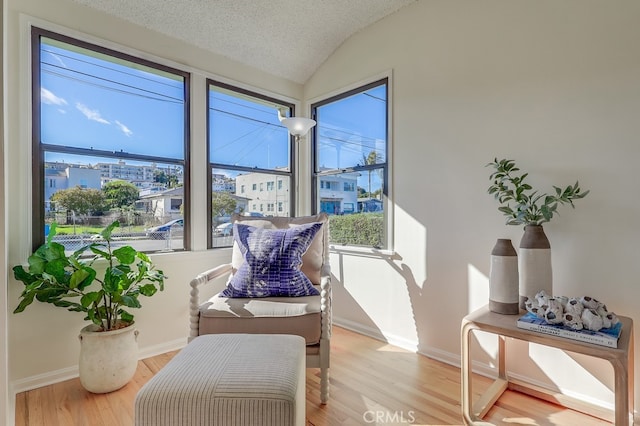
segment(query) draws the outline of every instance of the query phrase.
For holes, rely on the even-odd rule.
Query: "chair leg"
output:
[[[320,394],[321,404],[327,404],[329,395],[329,370],[328,366],[320,369]]]

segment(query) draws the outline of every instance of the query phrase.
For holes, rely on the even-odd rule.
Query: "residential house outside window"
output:
[[[264,205],[273,206],[277,203],[282,203],[284,207],[281,211],[275,212],[273,207],[267,209],[269,215],[286,216],[293,214],[294,194],[292,190],[293,174],[293,141],[286,128],[279,123],[278,110],[285,116],[293,116],[293,105],[288,102],[213,80],[208,80],[208,158],[211,175],[225,175],[229,184],[223,189],[212,185],[210,209],[211,235],[209,247],[225,247],[233,245],[233,237],[226,235],[216,235],[215,227],[229,221],[232,213],[260,215],[264,210]],[[284,182],[274,191],[274,180]]]
[[[182,215],[173,211],[170,199],[158,196],[164,191],[178,191],[181,204],[188,199],[188,113],[189,73],[144,59],[49,31],[33,27],[31,35],[32,65],[33,205],[33,246],[37,247],[45,241],[45,231],[53,221],[59,225],[56,240],[72,251],[85,244],[106,225],[117,219],[121,223],[122,239],[140,251],[150,251],[188,248],[188,232],[168,241],[165,234],[150,235],[146,230]],[[157,198],[144,198],[152,194]]]
[[[312,116],[318,123],[312,130],[314,178],[313,191],[314,209],[330,214],[331,244],[383,248],[390,247],[387,236],[388,192],[388,79],[385,78],[311,104]]]

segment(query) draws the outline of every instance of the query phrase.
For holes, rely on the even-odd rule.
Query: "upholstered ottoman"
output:
[[[211,426],[268,426],[305,425],[305,342],[303,337],[290,335],[218,334],[197,336],[147,383],[139,390],[135,400],[135,426]]]

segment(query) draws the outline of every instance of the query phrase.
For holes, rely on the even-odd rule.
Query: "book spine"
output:
[[[522,321],[517,321],[517,327],[524,329],[551,335],[599,345],[613,348],[617,348],[617,339],[612,338],[604,335],[599,335],[583,334],[578,332],[574,332],[550,326],[546,326]]]

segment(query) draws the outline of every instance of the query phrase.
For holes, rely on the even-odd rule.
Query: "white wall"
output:
[[[0,297],[0,419],[6,419],[9,405],[8,378],[7,372],[8,368],[7,361],[7,297]],[[3,101],[0,104],[0,176],[4,176],[4,162],[5,158],[4,153],[5,128],[4,123],[5,100],[4,57],[4,44],[5,40],[4,33],[4,22],[6,2],[3,0],[0,3],[0,47],[0,79],[2,83],[0,86],[0,97]],[[0,290],[0,294],[7,295],[7,278],[5,272],[7,259],[5,231],[5,211],[4,207],[5,185],[4,186],[5,179],[0,186]]]
[[[393,70],[393,193],[395,197],[395,258],[342,254],[331,257],[337,279],[335,290],[335,321],[418,348],[421,352],[458,364],[460,351],[460,322],[463,316],[488,302],[489,254],[497,238],[511,238],[517,248],[523,229],[505,226],[496,202],[486,193],[490,170],[484,166],[495,158],[513,158],[523,170],[530,172],[530,182],[544,193],[579,179],[583,188],[592,190],[587,198],[577,201],[575,210],[565,206],[545,229],[552,245],[555,294],[590,295],[606,302],[610,310],[640,320],[637,301],[640,297],[637,223],[640,213],[636,171],[640,157],[640,48],[640,1],[560,0],[521,1],[501,0],[421,0],[353,36],[332,55],[305,85],[305,99],[314,99],[389,69]],[[604,363],[520,344],[508,365],[515,375],[526,376],[548,387],[612,403],[613,377]],[[482,340],[484,363],[493,361],[495,343]]]
[[[28,52],[29,38],[24,23],[32,21],[51,30],[70,29],[72,36],[89,35],[92,41],[107,40],[114,47],[122,46],[134,53],[139,51],[150,60],[168,60],[170,64],[192,72],[192,170],[191,181],[194,194],[206,194],[207,187],[205,112],[206,90],[205,78],[210,77],[229,82],[237,81],[250,90],[260,90],[289,102],[302,98],[302,85],[275,77],[117,19],[111,18],[67,0],[8,0],[6,36],[7,45],[6,108],[7,137],[3,146],[7,159],[2,181],[6,183],[6,209],[1,209],[0,218],[8,224],[6,237],[8,266],[1,257],[2,284],[8,279],[8,297],[0,297],[3,304],[7,301],[11,312],[16,305],[22,284],[14,281],[10,267],[25,262],[30,249],[30,215],[25,213],[31,210],[31,160],[29,126],[29,84]],[[68,377],[76,373],[79,350],[78,333],[84,324],[81,314],[67,312],[49,305],[34,304],[21,314],[8,316],[8,340],[0,331],[1,384],[7,384],[3,372],[7,366],[11,391],[18,391]],[[230,260],[230,251],[226,249],[206,251],[206,197],[194,195],[191,212],[193,252],[156,255],[152,257],[168,277],[165,291],[150,299],[140,300],[144,308],[134,313],[140,334],[138,341],[142,357],[185,344],[188,333],[189,282],[197,273]],[[13,406],[11,412],[1,418],[0,423],[12,424]],[[1,354],[6,342],[9,348],[8,365]],[[3,385],[0,389],[0,398],[5,395]],[[0,316],[5,316],[5,310],[0,309]]]

